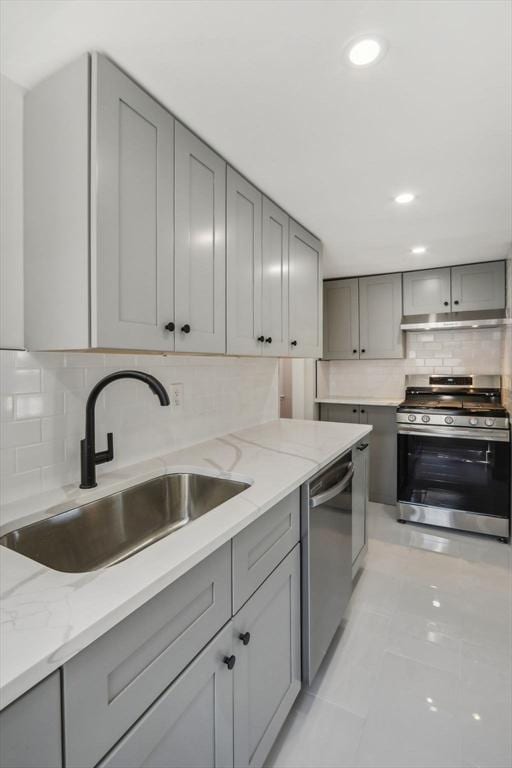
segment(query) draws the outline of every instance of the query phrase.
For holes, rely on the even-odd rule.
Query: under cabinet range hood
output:
[[[457,312],[417,315],[404,315],[400,326],[401,330],[408,330],[412,331],[425,330],[447,330],[461,328],[480,328],[500,326],[512,322],[506,319],[506,309],[500,309],[498,310],[488,310]]]

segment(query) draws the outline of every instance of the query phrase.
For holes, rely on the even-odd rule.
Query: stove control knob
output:
[[[454,418],[451,416],[446,416],[444,420],[446,424],[451,425],[454,423]]]
[[[469,425],[473,426],[477,426],[479,422],[478,418],[474,417],[470,417],[469,420]]]
[[[486,418],[485,421],[485,426],[490,427],[494,426],[495,422],[496,421],[492,418]]]
[[[422,416],[422,420],[424,423],[428,423],[430,420],[430,416],[426,415],[424,415]]]
[[[414,414],[409,414],[408,417],[408,421],[411,422],[415,422],[416,420],[416,415]]]

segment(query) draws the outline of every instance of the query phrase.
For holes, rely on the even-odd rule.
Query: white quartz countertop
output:
[[[397,398],[379,398],[369,397],[331,396],[333,397],[316,398],[315,402],[319,403],[330,404],[364,405],[370,406],[397,407],[400,405],[404,398],[403,397]]]
[[[57,572],[0,546],[0,708],[6,706],[186,572],[243,529],[294,489],[370,432],[372,426],[366,425],[280,419],[221,437],[147,461],[101,475],[98,488],[88,492],[72,486],[9,506],[3,510],[0,532],[4,533],[21,524],[43,518],[51,505],[62,511],[160,475],[175,471],[193,471],[251,482],[250,487],[205,515],[124,561],[109,568],[78,574]]]

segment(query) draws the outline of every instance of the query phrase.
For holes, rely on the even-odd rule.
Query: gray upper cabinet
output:
[[[290,220],[289,249],[289,320],[290,354],[297,357],[322,357],[322,285],[321,262],[321,244],[317,239],[295,221]]]
[[[224,160],[180,123],[176,122],[175,131],[175,314],[176,321],[175,350],[182,352],[225,353],[225,222],[226,164]]]
[[[501,309],[505,308],[506,299],[505,294],[505,262],[499,261],[453,267],[451,268],[452,294],[452,311],[477,311]]]
[[[227,354],[239,354],[260,355],[264,346],[261,316],[262,282],[262,195],[255,187],[229,166],[227,172]]]
[[[400,329],[400,323],[402,311],[402,289],[401,274],[386,274],[366,277],[324,281],[324,359],[368,359],[399,358],[404,356],[403,335]]]
[[[232,627],[229,623],[155,703],[99,765],[98,768],[212,768],[231,768],[233,764],[233,671],[228,668],[223,659],[231,657],[232,637]]]
[[[288,215],[271,201],[263,196],[262,257],[262,324],[261,329],[264,340],[262,354],[274,356],[287,356],[289,351],[288,326],[288,288],[289,236],[289,222]]]
[[[237,656],[234,671],[234,764],[239,768],[262,768],[265,759],[299,692],[301,685],[300,638],[300,549],[298,544],[233,619],[233,653]]]
[[[85,54],[40,83],[26,94],[24,118],[24,279],[25,343],[30,350],[130,349],[139,351],[257,355],[317,357],[321,356],[321,245],[316,239],[231,168],[227,187],[226,161],[177,120],[163,106],[103,54]]]
[[[451,291],[450,268],[440,268],[403,273],[403,315],[422,315],[449,312],[451,307]]]
[[[165,324],[174,319],[173,294],[172,206],[173,140],[174,121],[170,114],[105,57],[94,55],[92,61],[92,119],[93,123],[92,164],[92,226],[93,240],[91,274],[97,307],[91,315],[92,347],[155,349],[170,350],[174,348],[174,335],[165,329]]]
[[[323,355],[324,359],[359,359],[359,301],[358,278],[351,279],[329,280],[324,282],[324,331],[323,336],[324,342]]]
[[[103,55],[82,56],[27,94],[25,121],[25,308],[27,346],[32,349],[109,348],[171,351],[174,347],[174,337],[164,326],[173,319],[173,142],[174,120],[170,114]]]
[[[360,359],[402,358],[404,354],[403,333],[400,329],[400,324],[402,312],[402,276],[398,273],[365,277],[359,278],[360,353]]]
[[[60,679],[58,670],[3,710],[0,714],[0,768],[60,768],[62,764],[62,725]]]

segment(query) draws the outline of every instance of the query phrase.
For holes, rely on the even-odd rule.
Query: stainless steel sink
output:
[[[0,544],[55,570],[74,573],[90,571],[117,563],[191,522],[249,487],[247,483],[203,475],[175,473],[163,476],[15,530],[0,538]]]

